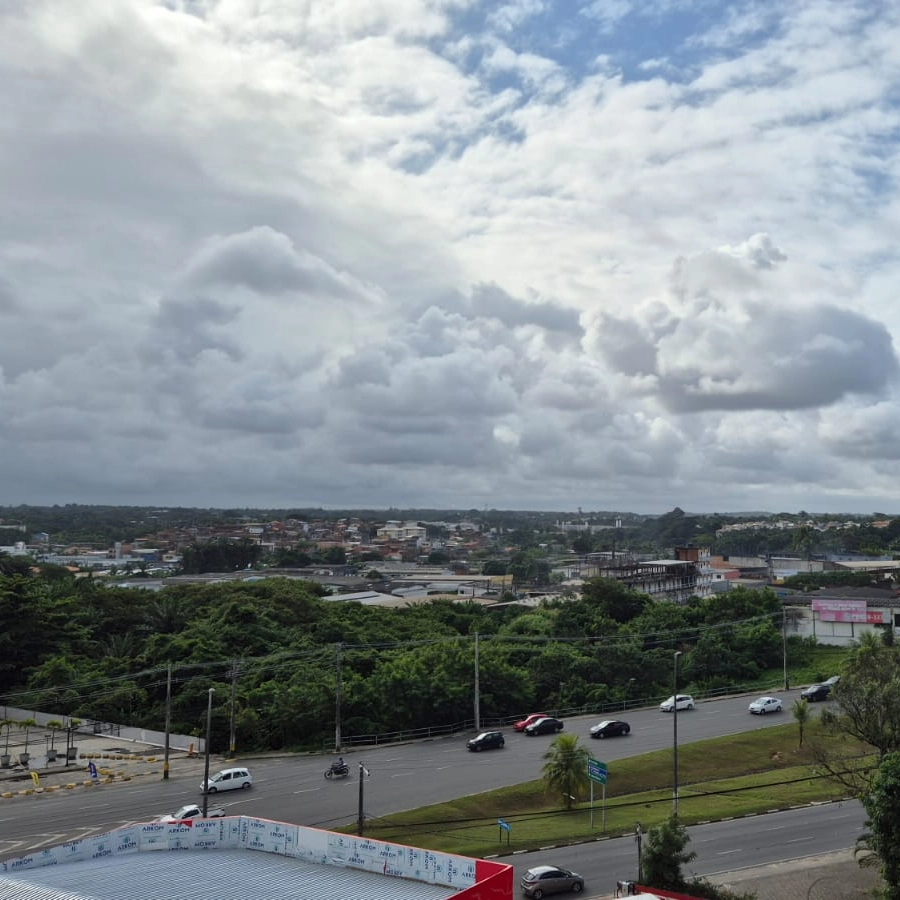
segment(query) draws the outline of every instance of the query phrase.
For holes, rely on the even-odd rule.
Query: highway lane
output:
[[[255,779],[253,790],[217,794],[213,801],[233,814],[245,814],[328,828],[354,822],[357,814],[359,762],[363,762],[370,773],[364,784],[364,811],[371,818],[538,778],[543,756],[553,736],[527,737],[506,729],[506,748],[472,755],[465,750],[466,735],[377,748],[345,754],[353,776],[343,781],[326,781],[322,775],[331,757],[303,755],[247,760]],[[0,859],[86,833],[101,831],[129,822],[147,820],[198,798],[203,762],[197,761],[196,773],[163,781],[158,778],[0,800]],[[672,746],[672,716],[653,708],[628,712],[633,734],[626,738],[589,740],[588,729],[600,717],[594,716],[566,720],[566,730],[581,735],[595,757],[610,763],[610,777],[614,777],[616,759]],[[737,733],[791,720],[787,711],[778,716],[751,716],[747,711],[750,696],[700,703],[695,710],[678,713],[679,745],[715,735]],[[786,708],[800,692],[784,694]]]
[[[697,853],[697,859],[684,869],[687,875],[709,876],[739,869],[780,862],[853,847],[858,835],[862,832],[865,814],[860,803],[852,802],[829,804],[689,827],[691,842],[688,849]],[[564,866],[580,873],[586,880],[585,898],[613,892],[617,880],[637,880],[637,842],[633,835],[507,857],[514,866],[517,882],[525,870],[533,865],[548,864]]]

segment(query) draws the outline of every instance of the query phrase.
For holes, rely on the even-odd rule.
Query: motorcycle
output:
[[[349,766],[346,764],[340,765],[335,763],[325,771],[324,776],[326,779],[330,780],[334,778],[341,778],[349,776]]]

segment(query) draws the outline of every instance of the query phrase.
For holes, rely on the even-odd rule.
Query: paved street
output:
[[[163,772],[163,755],[159,748],[101,736],[78,735],[78,759],[67,767],[61,761],[38,772],[39,785],[35,786],[29,770],[19,767],[0,770],[0,823],[9,823],[12,806],[38,799],[39,794],[60,791],[88,791],[106,789],[105,785],[121,785],[114,790],[127,789],[127,782],[161,781]],[[790,861],[722,872],[709,876],[711,881],[733,887],[736,891],[754,892],[759,900],[844,900],[865,895],[879,880],[876,870],[859,868],[850,849]],[[170,752],[170,775],[173,780],[201,781],[205,760],[199,755],[192,757],[182,751]],[[8,857],[35,847],[18,847],[15,839],[0,840],[0,856]],[[607,893],[596,892],[600,885],[591,885],[590,896],[605,899],[613,896],[614,882]],[[222,768],[224,760],[219,757],[211,757],[211,769]],[[98,771],[98,779],[92,779],[87,768],[92,761]],[[53,835],[48,832],[49,843],[62,842],[63,836],[53,841]]]

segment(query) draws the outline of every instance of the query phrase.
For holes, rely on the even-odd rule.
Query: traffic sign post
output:
[[[590,782],[591,791],[590,804],[590,826],[593,830],[593,787],[595,782],[601,784],[603,788],[602,801],[602,830],[605,831],[605,824],[606,820],[605,809],[605,800],[606,786],[608,775],[608,768],[607,764],[589,757],[588,760],[588,775]]]
[[[507,822],[501,818],[498,818],[499,834],[500,843],[502,844],[503,831],[505,831],[507,836],[507,843],[509,846],[510,840],[511,825]]]

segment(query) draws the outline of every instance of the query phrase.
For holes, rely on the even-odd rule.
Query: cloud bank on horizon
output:
[[[894,300],[900,277],[900,5],[879,0],[726,3],[715,0],[180,0],[35,0],[0,5],[0,414],[1,504],[99,503],[274,507],[418,507],[725,511],[750,509],[864,512],[900,510],[900,306]]]

